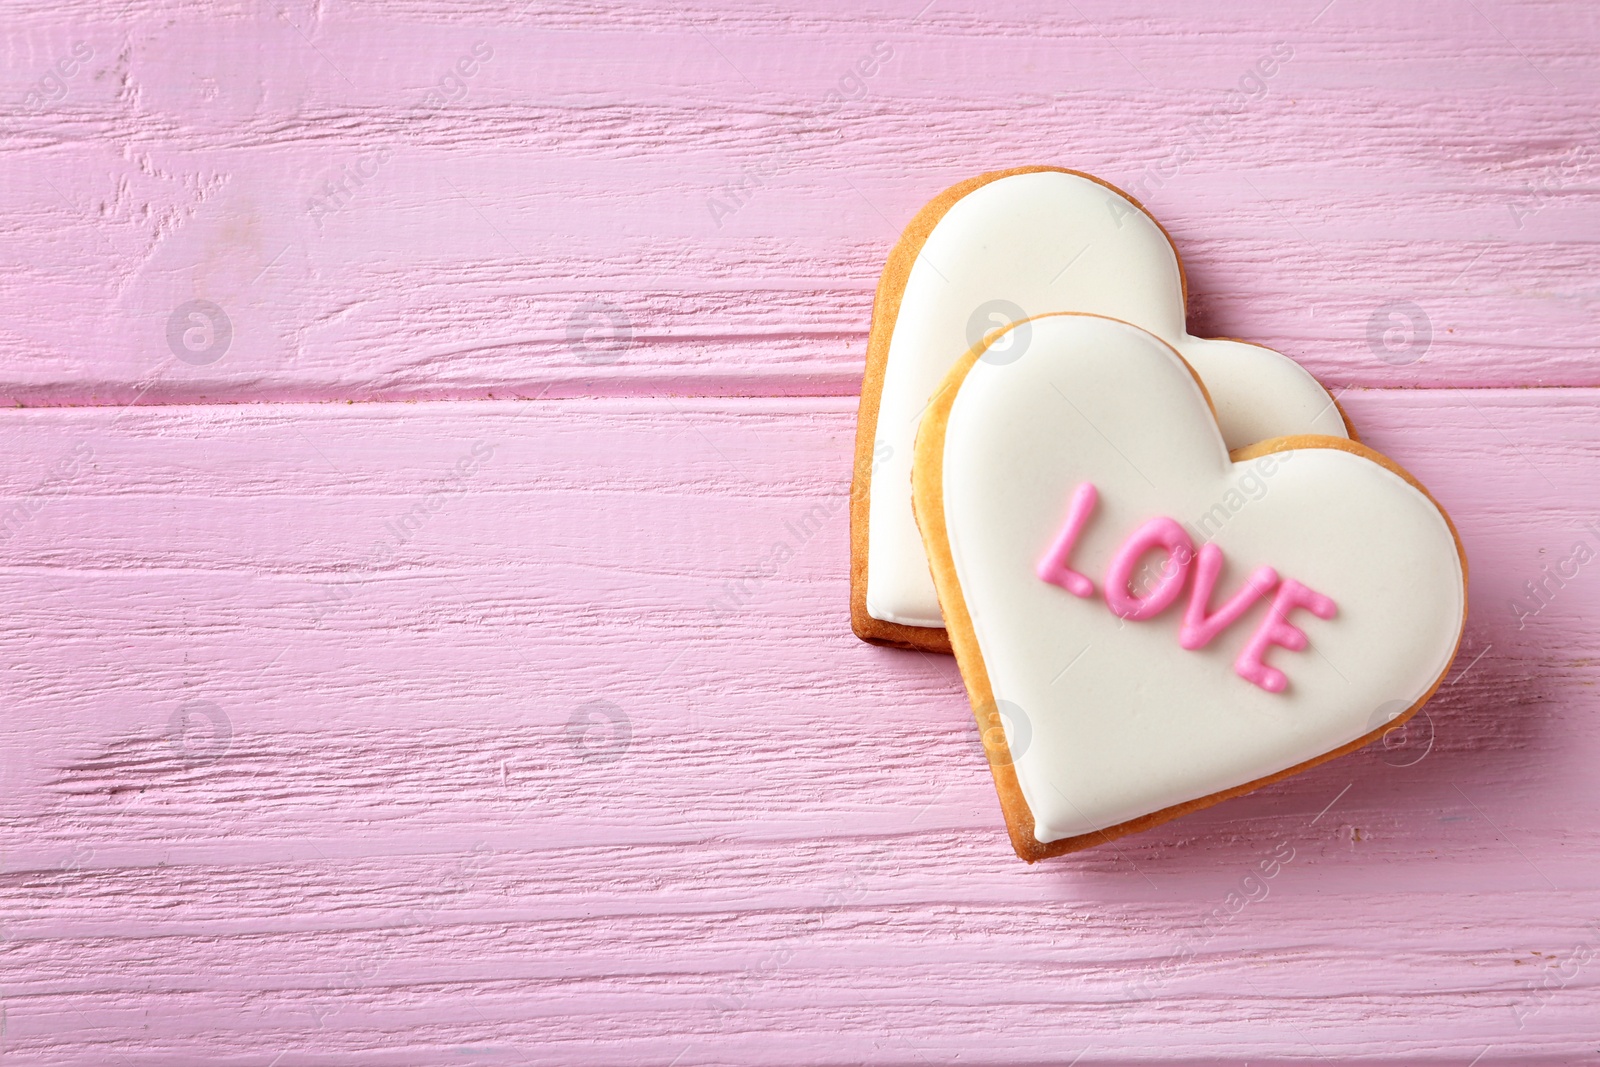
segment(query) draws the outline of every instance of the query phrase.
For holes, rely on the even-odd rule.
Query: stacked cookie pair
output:
[[[1448,516],[1399,464],[1359,443],[1337,402],[1294,360],[1257,344],[1193,337],[1186,330],[1184,273],[1168,235],[1137,203],[1096,178],[1055,168],[1025,168],[980,176],[948,190],[918,213],[889,257],[877,294],[859,417],[852,509],[852,624],[866,641],[957,656],[1017,854],[1029,861],[1090,846],[1261,786],[1368,743],[1411,716],[1438,688],[1458,647],[1466,612],[1466,559]]]

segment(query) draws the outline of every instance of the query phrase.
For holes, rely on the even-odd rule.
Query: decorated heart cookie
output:
[[[939,651],[949,651],[935,590],[911,510],[908,488],[917,423],[939,384],[957,360],[989,332],[1030,316],[1057,311],[1089,312],[1119,318],[1148,330],[1178,349],[1206,384],[1230,448],[1294,432],[1348,436],[1342,413],[1324,390],[1297,363],[1269,349],[1236,341],[1195,338],[1186,332],[1185,285],[1180,262],[1164,230],[1132,200],[1095,178],[1054,168],[1027,168],[984,175],[949,189],[917,215],[889,257],[877,294],[861,401],[852,505],[852,625],[868,641]],[[989,348],[986,361],[1003,364],[1027,350],[1034,339],[1024,326]]]
[[[1305,435],[1272,439],[1231,454],[1201,382],[1172,346],[1134,325],[1098,316],[1054,313],[1011,328],[1032,330],[1029,347],[1013,362],[989,363],[977,348],[956,364],[921,422],[913,481],[916,512],[956,656],[977,714],[1016,851],[1028,861],[1098,843],[1264,784],[1366,743],[1420,706],[1436,689],[1455,654],[1465,618],[1465,561],[1450,521],[1422,487],[1389,459],[1347,438]],[[1384,707],[1409,709],[1374,732],[1374,712]]]

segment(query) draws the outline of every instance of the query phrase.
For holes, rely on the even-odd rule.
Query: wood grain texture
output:
[[[1600,12],[1575,0],[1313,0],[1274,7],[1201,2],[715,4],[13,0],[0,29],[0,402],[21,408],[0,418],[0,744],[0,1061],[38,1065],[839,1064],[1246,1063],[1565,1064],[1600,1061],[1600,832],[1596,832],[1600,578],[1574,546],[1600,551],[1600,363],[1594,358]],[[1029,162],[1079,167],[1130,189],[1172,232],[1187,265],[1194,329],[1278,346],[1332,386],[1364,438],[1423,479],[1457,520],[1472,564],[1470,628],[1456,671],[1407,736],[1110,847],[1026,868],[1010,854],[979,742],[950,659],[866,647],[849,634],[847,508],[855,405],[874,283],[899,229],[933,193],[973,173]],[[233,333],[225,348],[196,321],[173,312],[197,298],[222,307]],[[881,41],[893,57],[851,78]]]
[[[847,498],[854,405],[848,398],[41,409],[5,421],[0,498],[37,503],[5,540],[0,592],[13,611],[0,640],[6,730],[5,1049],[23,1063],[220,1062],[440,1063],[468,1052],[481,1062],[915,1063],[981,1047],[990,1062],[1222,1061],[1328,1057],[1464,1063],[1479,1052],[1574,1063],[1590,1053],[1600,985],[1583,955],[1600,947],[1593,694],[1600,586],[1585,569],[1526,620],[1509,607],[1521,584],[1590,533],[1600,450],[1594,391],[1351,391],[1342,398],[1375,445],[1403,458],[1453,512],[1475,567],[1467,651],[1417,733],[1124,842],[1027,869],[1011,855],[962,690],[949,659],[862,646],[846,625]],[[81,469],[40,489],[41,467],[77,452]]]
[[[853,394],[859,378],[875,275],[900,228],[933,193],[975,173],[1024,163],[1065,165],[1095,173],[1141,197],[1174,235],[1190,269],[1195,333],[1241,337],[1282,348],[1332,385],[1599,385],[1589,333],[1595,318],[1598,16],[1582,4],[1349,0],[1236,11],[1229,4],[934,5],[699,8],[458,3],[178,6],[162,18],[142,4],[41,4],[12,4],[0,123],[9,210],[0,299],[49,313],[14,318],[0,333],[0,402],[28,405],[653,394]],[[174,359],[166,333],[173,310],[197,297],[222,306],[235,331],[225,354],[207,366]],[[93,53],[70,77],[44,82],[78,43]],[[854,72],[881,41],[892,55],[865,78]]]

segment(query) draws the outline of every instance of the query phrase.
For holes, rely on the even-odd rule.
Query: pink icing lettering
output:
[[[1067,561],[1083,528],[1097,503],[1098,493],[1094,484],[1086,482],[1079,485],[1071,498],[1065,523],[1046,555],[1037,565],[1036,574],[1041,580],[1058,585],[1082,599],[1095,595],[1092,580],[1067,566]]]
[[[1247,643],[1233,666],[1237,674],[1256,685],[1272,693],[1281,693],[1287,687],[1287,678],[1282,672],[1266,665],[1262,657],[1273,644],[1294,651],[1303,650],[1309,642],[1303,631],[1288,621],[1289,612],[1301,607],[1325,620],[1333,617],[1338,609],[1334,601],[1292,579],[1285,579],[1279,588],[1267,615]]]
[[[1197,650],[1206,646],[1248,610],[1260,598],[1273,590],[1278,585],[1279,577],[1271,566],[1260,566],[1248,576],[1242,588],[1213,613],[1207,613],[1212,594],[1223,567],[1223,552],[1215,544],[1205,544],[1197,551],[1194,584],[1180,629],[1179,643],[1185,650]]]
[[[1263,662],[1265,654],[1273,645],[1298,652],[1309,646],[1308,636],[1288,619],[1291,612],[1300,607],[1325,620],[1335,617],[1337,606],[1333,600],[1292,579],[1282,579],[1272,566],[1260,566],[1250,573],[1239,590],[1213,612],[1208,609],[1224,564],[1223,551],[1213,543],[1202,546],[1197,553],[1187,531],[1170,517],[1156,517],[1144,522],[1118,548],[1105,579],[1104,599],[1114,614],[1133,622],[1158,616],[1179,598],[1193,567],[1195,579],[1179,630],[1179,644],[1188,651],[1204,648],[1246,613],[1260,599],[1277,589],[1267,614],[1233,664],[1237,675],[1271,693],[1282,693],[1289,682],[1284,674]],[[1068,561],[1082,532],[1098,503],[1098,490],[1086,481],[1073,491],[1064,525],[1034,571],[1041,580],[1060,586],[1082,599],[1094,596],[1096,587],[1088,577],[1070,567]],[[1158,549],[1166,554],[1154,587],[1141,595],[1130,588],[1136,569],[1145,555]]]
[[[1160,517],[1149,520],[1135,530],[1117,551],[1106,578],[1105,599],[1112,611],[1120,617],[1134,621],[1151,618],[1164,610],[1181,594],[1194,554],[1193,543],[1182,527],[1172,518]],[[1134,569],[1146,553],[1158,548],[1167,551],[1168,558],[1160,569],[1160,577],[1148,594],[1142,596],[1132,593],[1128,588]]]

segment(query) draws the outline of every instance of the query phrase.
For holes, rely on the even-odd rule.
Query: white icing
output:
[[[1174,250],[1156,222],[1115,191],[1078,175],[1036,171],[997,179],[960,198],[937,223],[909,275],[889,347],[874,438],[893,450],[874,470],[870,483],[866,608],[878,620],[925,627],[944,625],[911,507],[909,485],[916,427],[933,391],[978,338],[968,338],[974,311],[992,300],[1007,300],[1028,316],[1059,311],[1081,311],[1122,319],[1149,330],[1175,346],[1205,380],[1230,448],[1296,432],[1346,436],[1343,420],[1328,394],[1295,361],[1261,346],[1191,337],[1186,331],[1181,275]],[[994,317],[989,328],[1006,326],[1006,317]]]
[[[1301,449],[1234,465],[1194,378],[1168,347],[1144,331],[1105,319],[1064,314],[1035,321],[1032,344],[1017,362],[999,366],[978,362],[963,381],[948,418],[942,479],[949,550],[994,696],[1023,710],[1028,740],[1007,720],[1017,775],[1042,843],[1085,833],[1253,781],[1331,751],[1373,730],[1376,709],[1414,705],[1448,667],[1464,621],[1464,575],[1451,529],[1432,502],[1404,479],[1365,457],[1333,449]],[[1037,578],[1034,567],[1055,539],[1074,489],[1087,480],[1099,489],[1099,503],[1072,552],[1071,565],[1094,581],[1099,594],[1114,551],[1140,523],[1159,515],[1183,522],[1197,545],[1212,540],[1226,557],[1214,602],[1236,591],[1250,571],[1264,563],[1334,599],[1338,615],[1326,621],[1300,611],[1291,618],[1312,642],[1303,652],[1272,648],[1267,660],[1290,678],[1286,692],[1271,694],[1237,676],[1232,663],[1267,611],[1266,597],[1201,651],[1180,649],[1177,635],[1188,590],[1160,616],[1137,623],[1116,618],[1100,596],[1085,600]]]

